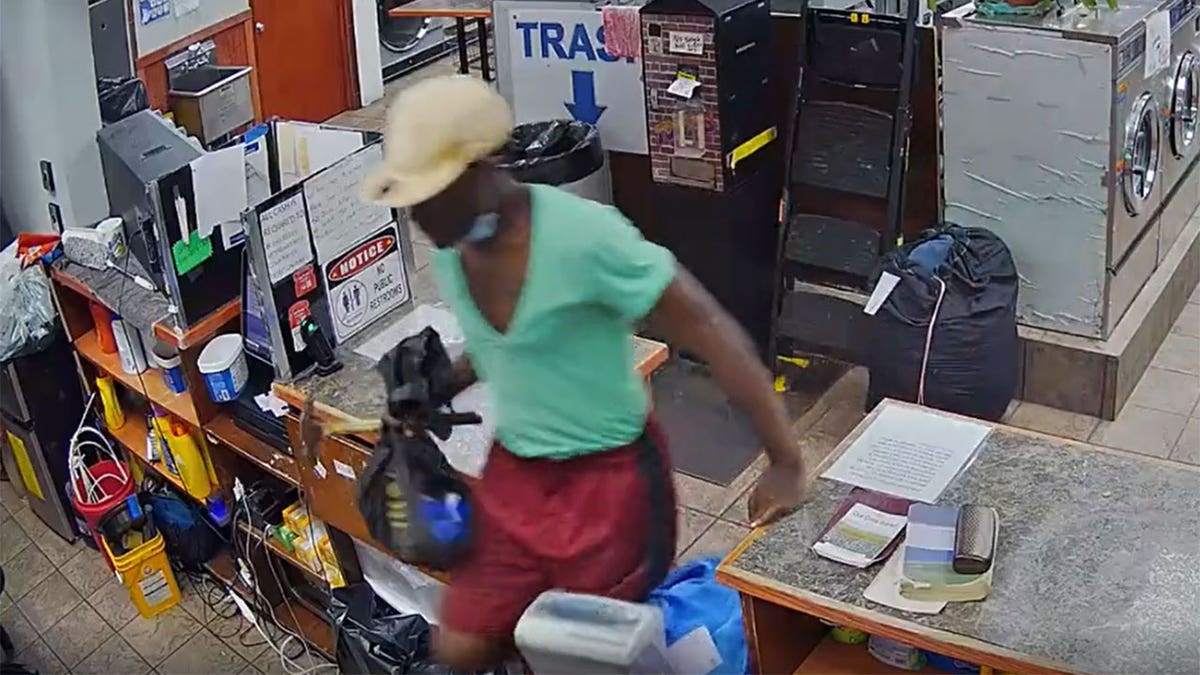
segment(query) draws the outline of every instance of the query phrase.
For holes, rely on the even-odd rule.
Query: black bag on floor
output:
[[[1001,419],[1016,391],[1019,363],[1016,311],[1019,281],[1015,264],[1007,247],[994,233],[982,228],[965,228],[952,224],[924,233],[920,239],[906,244],[885,258],[880,271],[900,278],[871,321],[868,358],[870,381],[866,409],[870,410],[884,397],[919,403],[943,410],[993,421]]]
[[[416,614],[402,615],[377,596],[367,584],[361,583],[333,590],[329,612],[337,632],[336,654],[339,671],[346,675],[418,673],[447,673],[451,672],[428,663],[430,652],[430,626],[424,618]]]

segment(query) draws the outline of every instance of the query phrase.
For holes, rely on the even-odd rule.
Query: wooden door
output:
[[[252,4],[262,113],[265,119],[274,116],[301,121],[322,122],[339,113],[358,106],[351,102],[357,101],[354,50],[351,33],[350,3],[345,0],[253,0]]]

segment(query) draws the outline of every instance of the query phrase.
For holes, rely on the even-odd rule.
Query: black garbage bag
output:
[[[455,424],[479,424],[478,415],[447,410],[451,395],[452,365],[436,330],[428,328],[402,341],[378,366],[388,392],[387,405],[379,441],[358,482],[358,506],[372,537],[407,561],[444,571],[462,558],[471,546],[473,522],[469,487],[451,466],[430,435],[446,440]]]
[[[414,673],[450,673],[451,671],[430,662],[430,626],[424,618],[417,614],[403,615],[378,597],[366,583],[361,583],[333,590],[329,612],[337,633],[336,654],[339,671],[345,675],[364,675]]]
[[[947,411],[993,421],[1001,419],[1016,391],[1019,367],[1019,347],[1016,323],[1016,312],[1019,282],[1016,267],[1007,246],[994,233],[982,228],[966,228],[951,224],[925,232],[918,240],[905,244],[884,259],[879,275],[892,274],[900,279],[871,321],[868,357],[870,380],[866,409],[870,410],[884,397],[919,403]]]
[[[103,123],[112,124],[149,107],[145,85],[141,80],[135,77],[129,78],[98,78],[97,83],[101,116]]]
[[[597,170],[604,162],[604,154],[597,129],[594,125],[572,120],[556,120],[518,125],[499,154],[499,166],[507,170],[520,182],[550,185],[562,185],[580,180]]]

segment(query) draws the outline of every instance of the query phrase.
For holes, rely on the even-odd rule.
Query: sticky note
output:
[[[197,236],[193,236],[188,239],[175,242],[172,246],[172,253],[177,277],[185,274],[213,256],[213,249],[210,238],[204,238]]]

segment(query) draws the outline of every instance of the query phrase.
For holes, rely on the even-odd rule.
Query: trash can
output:
[[[554,120],[517,125],[501,154],[501,167],[507,169],[518,181],[555,186],[582,197],[606,204],[612,204],[612,195],[609,169],[597,130],[594,125],[571,120]]]

